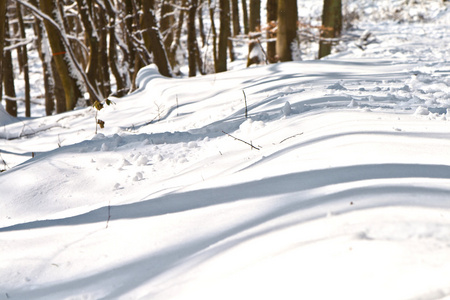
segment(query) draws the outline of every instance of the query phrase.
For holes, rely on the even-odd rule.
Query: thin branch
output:
[[[16,101],[25,102],[25,99],[20,97],[13,97],[5,95],[3,95],[3,99],[5,100],[12,101]],[[40,105],[41,104],[43,103],[38,101],[33,101],[32,99],[31,103]]]
[[[257,150],[260,150],[260,148],[256,147],[250,143],[249,143],[245,141],[235,137],[224,131],[221,131],[225,134],[233,138],[234,139],[244,143],[248,145]]]
[[[280,144],[287,140],[303,134],[303,132],[296,134],[286,138],[279,142],[279,144]]]
[[[267,66],[269,64],[268,57],[267,53],[266,52],[261,44],[260,39],[256,39],[259,46],[261,50],[262,51],[265,58],[265,62]]]
[[[5,47],[4,46],[4,51],[10,51],[15,49],[21,47],[25,46],[35,41],[37,39],[35,38],[28,38],[24,40],[22,39],[20,39],[21,41],[15,44]]]
[[[101,102],[101,98],[98,94],[96,90],[91,84],[88,79],[86,74],[83,69],[78,62],[67,38],[58,24],[49,16],[41,11],[37,8],[31,4],[25,1],[21,0],[13,0],[30,9],[34,13],[46,21],[57,29],[57,31],[61,38],[61,40],[64,44],[67,50],[74,65],[79,73],[83,79],[85,83],[93,102],[97,101]]]
[[[245,108],[245,118],[248,118],[248,113],[247,104],[247,100],[246,95],[244,90],[242,90],[243,94],[244,94]]]

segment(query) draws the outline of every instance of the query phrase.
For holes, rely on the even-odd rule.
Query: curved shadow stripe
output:
[[[260,197],[268,197],[308,190],[336,184],[347,183],[365,180],[379,179],[413,178],[450,179],[450,166],[443,165],[407,164],[371,164],[363,165],[339,167],[330,169],[314,170],[272,177],[260,180],[223,187],[184,192],[162,196],[154,199],[150,199],[136,203],[120,205],[110,207],[111,220],[141,218],[155,216],[191,210],[237,201],[243,201]],[[0,228],[0,232],[59,226],[64,226],[102,222],[108,218],[108,207],[103,207],[83,214],[56,220],[42,220]],[[448,194],[450,199],[450,186],[449,189],[440,191]]]

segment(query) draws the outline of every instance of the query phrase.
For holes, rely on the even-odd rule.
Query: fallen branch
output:
[[[279,142],[279,144],[280,144],[287,140],[303,134],[303,132],[296,134],[286,138]]]
[[[14,140],[26,137],[32,136],[40,132],[46,131],[56,127],[64,127],[60,124],[55,123],[55,124],[46,125],[46,126],[39,127],[39,129],[35,130],[30,126],[26,124],[24,124],[21,131],[18,136],[12,137],[4,137],[5,140]],[[32,132],[26,132],[25,127],[29,127]],[[2,137],[0,135],[0,139],[2,139],[4,138]]]
[[[267,53],[266,52],[261,44],[260,39],[257,39],[257,42],[265,58],[265,62],[267,66],[269,64],[268,57]]]
[[[3,99],[10,101],[16,101],[16,102],[18,101],[25,102],[25,99],[20,97],[13,97],[5,95],[3,95]],[[31,103],[34,104],[41,105],[42,103],[42,102],[31,100]]]
[[[236,140],[237,140],[246,144],[257,150],[260,150],[260,148],[256,147],[250,143],[249,143],[245,141],[235,137],[224,131],[221,131],[225,134],[235,139]]]

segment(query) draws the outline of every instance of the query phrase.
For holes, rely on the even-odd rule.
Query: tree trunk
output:
[[[143,36],[146,47],[153,55],[153,59],[155,64],[156,64],[161,75],[169,77],[172,77],[172,71],[168,59],[157,24],[154,9],[154,0],[150,0],[142,2],[143,14],[141,20],[141,28],[144,32]]]
[[[110,75],[108,57],[108,32],[107,27],[106,12],[101,5],[98,8],[99,13],[97,15],[99,30],[98,29],[100,39],[99,40],[99,65],[100,75],[97,80],[99,83],[99,89],[104,98],[111,94],[111,90]]]
[[[182,29],[184,21],[185,11],[183,9],[179,10],[177,24],[174,32],[174,36],[172,44],[171,44],[169,52],[170,52],[169,57],[173,57],[174,63],[173,68],[176,75],[180,75],[180,63],[177,58],[177,52],[180,47],[181,43],[182,42],[180,42]],[[181,0],[181,7],[185,7],[186,6],[187,0]]]
[[[331,39],[340,36],[342,28],[342,8],[341,0],[324,0],[323,12],[322,17],[321,40],[319,46],[319,59],[330,54],[331,53],[332,43]]]
[[[3,52],[5,36],[5,28],[7,27],[6,16],[6,2],[7,1],[4,0],[0,1],[0,106],[1,104],[3,92],[2,88],[3,82],[3,75],[1,70],[3,70]]]
[[[12,98],[16,97],[14,81],[14,75],[12,62],[11,51],[9,50],[4,50],[2,70],[3,75],[4,91],[5,96],[8,96]],[[14,100],[9,100],[5,99],[6,103],[6,107],[5,108],[8,113],[12,116],[17,117],[17,102]],[[10,45],[9,38],[10,36],[9,29],[6,25],[5,30],[5,45],[8,46]],[[5,21],[8,22],[6,17]]]
[[[56,63],[54,57],[52,57],[51,62],[51,68],[53,76],[54,86],[54,91],[56,102],[56,113],[62,113],[66,111],[67,111],[65,97],[65,90],[64,90],[62,81],[57,69]]]
[[[239,11],[238,0],[231,0],[232,8],[232,20],[233,36],[235,37],[239,35],[240,33],[240,28]]]
[[[23,44],[21,53],[22,57],[25,88],[25,117],[31,117],[31,106],[30,83],[29,74],[27,46]],[[20,36],[22,40],[26,39],[25,31],[25,27],[23,19],[21,7],[19,3],[16,3],[16,11],[18,18],[19,22]]]
[[[100,66],[99,59],[99,40],[98,35],[94,27],[94,22],[93,17],[90,13],[92,9],[85,0],[77,0],[78,10],[81,17],[81,20],[85,29],[85,35],[87,38],[87,45],[89,48],[89,59],[87,69],[87,76],[90,83],[94,87],[98,90],[97,82],[99,67]]]
[[[279,0],[278,5],[278,29],[277,34],[276,49],[277,55],[280,61],[292,61],[292,53],[291,46],[293,42],[297,35],[297,22],[298,18],[297,13],[297,0]]]
[[[42,66],[42,71],[44,83],[45,97],[45,110],[47,116],[52,114],[55,109],[55,105],[54,84],[53,76],[51,68],[51,60],[50,53],[45,49],[48,49],[47,40],[44,39],[44,32],[43,23],[38,17],[34,17],[34,30],[36,37],[35,46],[38,51]],[[37,0],[31,0],[30,3],[37,7]]]
[[[65,93],[65,100],[66,110],[73,110],[78,100],[82,94],[77,83],[76,78],[72,77],[71,69],[72,69],[69,63],[71,59],[66,52],[67,50],[64,44],[61,40],[60,34],[56,28],[45,19],[44,22],[55,62],[56,67],[62,83]],[[42,12],[47,15],[52,17],[53,20],[60,25],[61,31],[63,27],[58,10],[53,0],[40,0],[40,7]]]
[[[270,41],[270,39],[272,39],[276,38],[275,27],[276,29],[276,23],[278,15],[277,10],[278,5],[278,1],[276,0],[267,0],[267,30],[266,35],[269,40],[267,43],[267,58],[270,63],[274,63],[277,61],[276,52],[276,42],[274,41]]]
[[[259,56],[254,56],[252,51],[254,47],[259,47],[259,44],[257,40],[261,35],[261,22],[260,18],[261,12],[260,10],[261,2],[260,0],[250,0],[250,8],[249,31],[249,41],[248,48],[247,67],[254,63],[259,64],[260,60]]]
[[[197,64],[198,69],[200,73],[200,74],[205,75],[206,73],[205,67],[202,59],[200,51],[197,40],[195,42],[195,48]]]
[[[125,5],[125,15],[127,16],[124,21],[125,25],[123,30],[126,31],[125,38],[126,36],[127,51],[124,52],[126,62],[128,66],[129,78],[134,78],[137,71],[136,69],[135,71],[136,49],[132,38],[133,28],[134,23],[138,24],[137,17],[133,17],[137,14],[135,13],[133,2],[134,4],[134,0],[130,0],[128,1],[124,1]],[[134,86],[134,79],[132,83]]]
[[[212,6],[212,0],[208,0],[209,9],[211,26],[212,36],[213,52],[213,56],[215,72],[217,73],[218,71],[218,61],[217,40],[217,33],[215,23],[215,18],[214,14],[215,10],[215,6]]]
[[[196,50],[196,28],[195,24],[198,0],[190,0],[189,7],[187,24],[188,30],[188,40],[187,44],[188,48],[188,54],[189,76],[191,77],[196,76],[197,71],[196,66],[197,65],[196,58],[197,51]]]
[[[260,19],[261,11],[260,12],[261,1],[259,0],[250,0],[250,10],[249,27],[249,31],[252,32],[260,32],[261,24],[260,25],[261,21]]]
[[[160,27],[163,38],[163,40],[167,55],[172,69],[176,66],[176,57],[174,52],[170,51],[172,44],[174,40],[174,33],[175,29],[173,27],[175,23],[175,19],[173,14],[174,10],[172,0],[162,0],[161,6],[161,10]]]
[[[202,46],[203,48],[206,44],[206,36],[204,27],[203,16],[203,5],[202,1],[204,0],[201,0],[197,10],[198,21],[199,25],[199,32],[202,42]]]
[[[228,47],[229,55],[228,53],[231,62],[233,62],[236,58],[236,56],[234,52],[234,47],[232,39],[229,38],[228,41]],[[230,20],[230,24],[229,33],[229,37],[231,34],[231,18]]]
[[[222,72],[227,71],[227,54],[228,42],[230,27],[230,4],[229,0],[220,0],[220,28],[218,52],[218,61],[217,72]]]
[[[126,86],[125,79],[126,74],[122,73],[120,68],[118,67],[119,61],[118,63],[117,44],[125,45],[123,42],[119,42],[115,32],[116,16],[115,10],[112,3],[108,0],[105,1],[107,13],[109,17],[108,29],[109,33],[109,53],[108,57],[111,70],[115,78],[116,82],[116,96],[121,97],[125,95],[128,91],[128,87]]]
[[[249,26],[248,13],[247,2],[246,0],[242,0],[242,6],[243,16],[244,32],[245,34],[249,34]]]

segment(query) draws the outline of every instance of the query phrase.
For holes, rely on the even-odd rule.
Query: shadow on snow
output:
[[[82,292],[108,289],[107,298],[120,296],[185,262],[194,255],[199,255],[202,262],[245,241],[304,222],[323,217],[327,214],[327,206],[333,205],[334,214],[385,206],[397,206],[450,207],[448,201],[442,202],[450,193],[450,188],[442,188],[406,185],[393,183],[349,188],[334,193],[315,196],[305,196],[303,192],[307,190],[337,184],[376,179],[396,179],[407,178],[450,179],[450,166],[438,165],[403,164],[376,164],[343,167],[294,173],[231,186],[171,194],[137,203],[111,206],[111,220],[143,218],[186,211],[238,201],[243,201],[260,197],[280,196],[280,205],[255,217],[245,219],[212,235],[202,236],[185,243],[179,244],[141,258],[90,276],[31,290],[8,291],[10,295],[16,297],[44,297],[50,294]],[[107,206],[85,214],[59,220],[36,221],[0,229],[1,232],[58,226],[67,226],[99,222],[106,222],[108,211]],[[276,225],[257,227],[268,222],[293,213],[301,213],[310,212],[305,216]],[[283,194],[299,193],[294,199],[284,201]],[[248,233],[242,237],[229,239],[250,229],[255,229],[252,233]],[[349,201],[356,201],[360,199],[369,199],[374,201],[361,201],[356,205],[350,206]],[[113,283],[121,281],[119,286]]]

